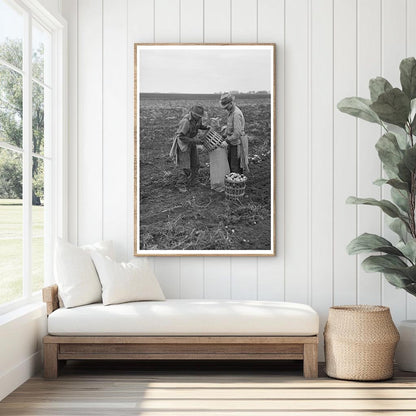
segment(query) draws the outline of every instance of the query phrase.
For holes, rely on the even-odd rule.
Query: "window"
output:
[[[52,281],[52,242],[64,228],[62,223],[63,213],[58,211],[62,204],[57,197],[63,194],[62,170],[63,126],[63,52],[62,48],[65,25],[44,12],[38,5],[28,0],[0,0],[0,313],[32,300],[45,284]]]

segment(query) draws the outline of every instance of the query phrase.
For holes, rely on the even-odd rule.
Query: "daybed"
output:
[[[73,308],[59,308],[58,289],[55,285],[43,289],[43,298],[47,305],[48,321],[48,335],[44,337],[44,378],[57,378],[59,366],[69,359],[132,359],[136,360],[159,359],[203,359],[230,360],[234,359],[263,360],[303,360],[304,377],[309,378],[316,378],[318,373],[317,356],[319,321],[317,313],[307,305],[286,302],[219,300],[177,300],[134,302],[104,306],[101,302]]]

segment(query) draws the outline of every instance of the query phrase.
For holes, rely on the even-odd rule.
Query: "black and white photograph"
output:
[[[275,44],[184,45],[135,44],[135,256],[225,255],[270,256],[275,255],[275,98]]]

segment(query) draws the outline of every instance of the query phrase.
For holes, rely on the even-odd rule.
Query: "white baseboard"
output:
[[[22,384],[30,378],[38,371],[40,370],[42,362],[42,356],[41,351],[38,351],[20,363],[15,366],[11,369],[0,374],[0,401],[2,400],[11,393]]]

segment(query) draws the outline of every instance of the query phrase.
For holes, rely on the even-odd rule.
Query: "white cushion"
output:
[[[309,306],[302,304],[284,302],[262,301],[214,300],[181,300],[169,299],[163,302],[137,302],[106,306],[102,304],[93,304],[71,309],[59,309],[53,312],[48,318],[48,329],[50,335],[93,335],[122,336],[126,335],[135,336],[207,336],[211,335],[260,336],[266,335],[297,336],[306,336],[319,334],[319,318],[317,313]]]
[[[150,300],[165,300],[164,295],[154,274],[146,262],[144,262],[140,265],[135,265],[131,263],[119,263],[113,260],[109,257],[103,255],[98,252],[92,252],[91,256],[95,264],[102,287],[102,294],[103,304],[106,305],[137,301]]]
[[[107,241],[100,241],[96,243],[82,246],[80,248],[86,251],[91,254],[97,252],[112,259],[115,259],[113,244],[114,243],[111,240]]]
[[[91,252],[101,252],[107,255],[112,255],[112,242],[100,242],[96,244],[79,248],[58,238],[56,245],[55,254],[55,277],[58,288],[59,294],[66,308],[70,308],[97,302],[101,302],[101,285],[96,271],[90,255]]]

